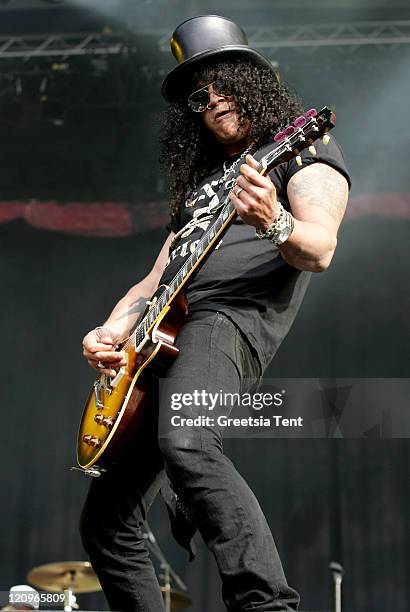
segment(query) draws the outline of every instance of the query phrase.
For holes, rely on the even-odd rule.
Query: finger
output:
[[[111,340],[110,343],[105,343],[94,341],[84,341],[83,344],[83,348],[88,351],[92,353],[96,352],[97,351],[108,351],[113,348],[114,348],[115,345],[114,345]]]
[[[247,154],[245,158],[246,163],[251,166],[251,167],[256,169],[258,168],[260,164],[251,154]]]
[[[101,374],[103,374],[110,377],[111,378],[116,376],[118,372],[114,369],[110,368],[101,368],[98,366],[98,362],[94,362],[90,360],[88,362],[90,366]]]
[[[257,172],[254,168],[245,163],[240,166],[240,171],[243,176],[250,182],[258,186],[268,188],[272,188],[273,184],[269,177],[263,176]]]
[[[235,195],[234,194],[230,197],[231,201],[235,207],[240,217],[245,218],[247,215],[249,211],[248,205],[243,201]],[[242,194],[245,192],[241,192],[241,196],[242,198]]]
[[[114,372],[114,376],[119,369],[127,363],[125,360],[118,362],[107,362],[102,360],[98,360],[94,358],[87,359],[90,366],[99,371],[103,373],[108,374],[108,372]]]
[[[97,362],[100,361],[105,364],[110,365],[120,365],[120,364],[124,365],[127,363],[126,358],[124,352],[97,352],[93,354],[92,359]]]
[[[107,353],[100,354],[92,353],[84,356],[88,362],[93,364],[93,367],[97,367],[98,363],[102,363],[108,367],[116,368],[120,368],[128,363],[126,357],[111,359],[107,359]]]
[[[237,186],[243,190],[239,195],[242,200],[244,193],[246,193],[255,199],[256,203],[262,201],[266,196],[266,188],[262,188],[255,185],[247,180],[244,176],[239,176],[236,182],[236,187],[234,187],[234,192],[236,196],[237,192]]]

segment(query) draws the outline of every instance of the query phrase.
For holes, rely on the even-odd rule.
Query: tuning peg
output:
[[[315,148],[312,144],[308,149],[309,151],[312,155],[316,155],[317,153]]]
[[[294,126],[290,125],[284,131],[286,137],[293,135],[296,129]]]
[[[295,159],[298,166],[302,166],[302,159],[300,155],[297,155]]]
[[[306,117],[302,115],[296,118],[293,124],[296,128],[300,128],[304,126],[305,125],[307,121]]]
[[[324,135],[322,140],[325,145],[327,145],[328,144],[330,140],[330,136],[327,134]]]
[[[305,113],[304,112],[304,116],[308,119],[315,117],[318,114],[316,109],[312,108]]]
[[[274,136],[274,140],[275,142],[280,143],[286,138],[285,132],[284,131],[280,131]]]

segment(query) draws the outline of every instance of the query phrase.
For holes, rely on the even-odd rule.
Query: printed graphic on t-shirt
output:
[[[191,209],[190,214],[185,224],[181,229],[179,235],[179,244],[171,253],[166,264],[165,268],[172,262],[178,259],[182,260],[194,252],[200,238],[186,240],[194,232],[202,229],[201,236],[207,230],[211,222],[215,218],[215,214],[221,202],[218,192],[221,196],[221,187],[218,180],[214,180],[204,184],[198,191],[194,192],[185,204],[185,208]],[[224,195],[228,191],[225,184]],[[215,248],[219,248],[222,239]],[[204,204],[204,206],[199,205]]]

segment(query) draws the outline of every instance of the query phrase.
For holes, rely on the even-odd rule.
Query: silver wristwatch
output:
[[[261,239],[266,238],[272,242],[275,246],[279,246],[285,242],[290,236],[294,228],[294,217],[287,211],[284,208],[279,202],[279,213],[275,221],[269,226],[265,232],[258,229],[256,231],[256,236]]]

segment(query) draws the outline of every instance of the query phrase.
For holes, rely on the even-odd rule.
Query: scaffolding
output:
[[[303,53],[312,53],[325,47],[337,49],[352,53],[359,47],[369,46],[394,49],[401,45],[410,44],[410,20],[397,20],[393,21],[369,21],[346,23],[304,24],[292,26],[248,26],[247,30],[250,46],[260,50],[268,57],[272,57],[282,49],[292,50]],[[136,52],[136,48],[129,43],[133,38],[136,43],[139,34],[150,35],[156,40],[160,51],[169,53],[170,30],[159,30],[127,31],[88,33],[79,33],[0,36],[0,59],[65,58],[80,56],[105,56]]]
[[[0,60],[11,59],[59,58],[63,59],[75,56],[117,55],[127,50],[126,38],[123,32],[109,33],[75,33],[44,35],[26,35],[0,36]]]

